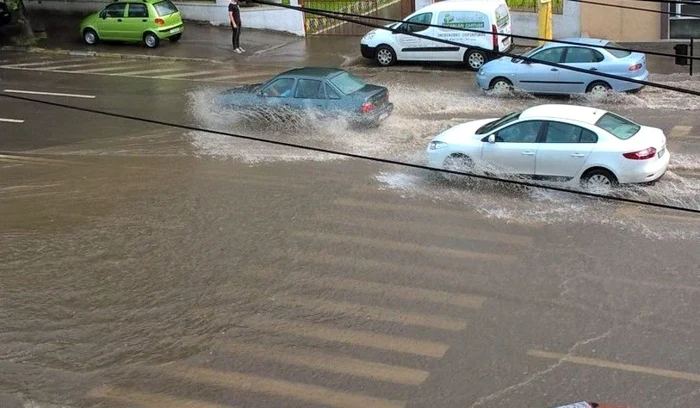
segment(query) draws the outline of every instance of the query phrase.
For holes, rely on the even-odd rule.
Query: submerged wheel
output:
[[[581,185],[586,191],[597,194],[608,194],[619,184],[616,178],[610,171],[603,169],[594,169],[585,173],[581,178]]]

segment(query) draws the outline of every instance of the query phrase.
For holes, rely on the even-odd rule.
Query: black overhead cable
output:
[[[437,168],[423,165],[376,157],[287,142],[267,139],[259,137],[244,135],[187,125],[173,123],[159,120],[76,106],[4,93],[0,93],[1,97],[30,102],[77,111],[136,121],[186,130],[203,132],[291,148],[301,149],[321,153],[329,154],[379,163],[401,166],[411,168],[464,176],[521,186],[568,193],[584,196],[651,207],[673,210],[700,215],[700,209],[691,208],[605,195],[588,192],[522,181],[505,179],[484,175]]]
[[[501,56],[505,56],[520,60],[537,63],[555,68],[587,74],[598,77],[614,79],[625,82],[634,83],[646,86],[673,91],[680,93],[696,96],[700,96],[700,91],[691,90],[664,84],[634,79],[606,73],[599,71],[593,71],[586,69],[542,60],[506,52],[495,51],[476,46],[468,46],[462,43],[423,35],[415,33],[400,33],[419,38],[455,46],[479,50],[485,53],[494,53]],[[302,7],[285,5],[271,2],[264,0],[251,0],[251,2],[291,9],[312,14],[319,15],[372,28],[378,28],[390,31],[395,33],[400,32],[393,28],[380,26],[355,19],[339,16],[337,12],[333,12],[314,10]],[[377,18],[357,15],[353,15],[360,18],[376,19]],[[403,22],[399,20],[389,20],[395,22]],[[474,31],[467,29],[461,29],[467,31]]]

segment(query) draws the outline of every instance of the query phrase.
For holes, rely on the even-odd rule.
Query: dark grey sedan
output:
[[[263,112],[282,116],[311,110],[325,117],[345,116],[352,125],[367,126],[377,126],[393,112],[393,104],[389,102],[389,96],[387,87],[368,84],[361,79],[341,69],[308,67],[286,71],[262,84],[248,85],[227,90],[219,96],[218,104],[238,110]]]

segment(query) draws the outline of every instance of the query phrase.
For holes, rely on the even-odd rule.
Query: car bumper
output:
[[[387,103],[379,109],[377,109],[367,114],[363,114],[355,120],[355,124],[361,126],[373,125],[376,126],[386,119],[392,114],[394,107],[393,103]]]
[[[639,167],[633,169],[629,168],[625,169],[619,176],[619,180],[620,184],[639,184],[653,182],[658,180],[666,173],[670,160],[671,154],[666,150],[665,154],[660,159],[655,162]]]
[[[375,53],[376,47],[371,47],[365,44],[361,44],[360,48],[361,54],[364,58],[372,59],[375,57]]]
[[[184,31],[184,24],[179,24],[181,25],[171,26],[166,28],[160,29],[158,31],[157,35],[162,39],[164,39],[175,35],[182,34]]]
[[[613,89],[619,92],[628,92],[632,93],[637,92],[646,86],[644,85],[632,82],[622,81],[618,80]],[[650,75],[648,71],[645,71],[639,75],[629,78],[638,81],[647,81]]]
[[[483,75],[477,74],[476,79],[477,84],[480,88],[484,90],[488,90],[490,86],[490,84],[492,77],[491,75]]]
[[[428,148],[426,151],[427,166],[432,168],[443,169],[445,160],[451,152],[450,148],[446,148],[431,150]]]

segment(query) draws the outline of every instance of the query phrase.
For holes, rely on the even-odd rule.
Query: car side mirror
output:
[[[401,23],[396,29],[395,35],[396,34],[402,33],[406,33],[410,30],[408,30],[408,25],[405,23]]]
[[[489,134],[487,141],[492,144],[496,142],[496,138],[495,134],[491,134],[490,136]]]

